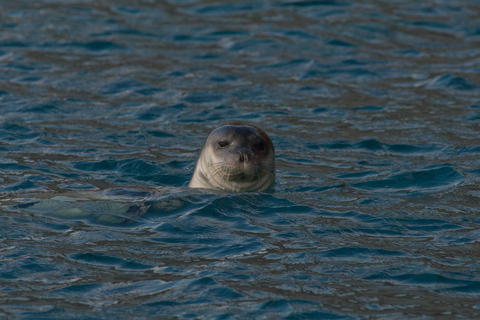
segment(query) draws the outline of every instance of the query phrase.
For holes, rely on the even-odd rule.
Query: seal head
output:
[[[275,156],[274,147],[271,140],[264,131],[254,126],[243,125],[224,125],[214,130],[207,138],[195,168],[189,187],[196,188],[206,188],[234,192],[263,191],[272,187],[275,183]]]

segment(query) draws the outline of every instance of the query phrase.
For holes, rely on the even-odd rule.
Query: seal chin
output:
[[[216,129],[208,136],[203,149],[197,162],[193,176],[188,187],[197,188],[208,188],[233,192],[256,191],[263,191],[271,187],[275,184],[275,156],[273,144],[267,134],[260,129],[249,125],[226,125]]]

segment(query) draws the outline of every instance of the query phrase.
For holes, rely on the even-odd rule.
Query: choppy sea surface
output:
[[[393,1],[309,0],[249,1],[183,0],[177,1],[1,0],[0,13],[0,319],[479,319],[480,313],[480,5],[479,1]],[[250,122],[268,132],[276,147],[277,184],[271,192],[230,194],[189,189],[187,185],[206,136],[216,126],[234,121]]]

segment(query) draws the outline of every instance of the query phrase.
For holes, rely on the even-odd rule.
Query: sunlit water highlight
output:
[[[0,1],[0,204],[0,317],[10,319],[112,319],[116,318],[295,319],[447,319],[480,317],[480,211],[480,146],[480,6],[473,1],[138,1],[44,1]],[[233,121],[253,123],[268,132],[276,147],[278,183],[272,192],[239,194],[210,193],[186,188],[206,135],[216,126]]]

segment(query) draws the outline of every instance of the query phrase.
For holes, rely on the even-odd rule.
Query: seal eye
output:
[[[227,141],[222,141],[218,142],[218,144],[219,148],[223,148],[222,149],[227,147],[229,144]]]
[[[262,152],[266,150],[265,149],[266,147],[264,142],[258,142],[260,143],[256,143],[254,146],[255,150]]]

